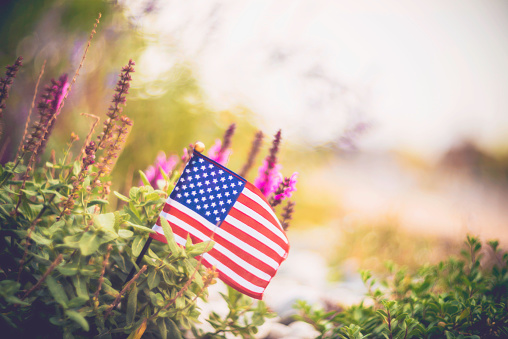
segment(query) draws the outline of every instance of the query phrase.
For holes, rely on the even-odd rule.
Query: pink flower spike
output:
[[[232,150],[230,149],[223,150],[221,153],[222,146],[222,142],[220,139],[216,139],[216,140],[213,146],[209,149],[208,153],[207,153],[209,158],[221,164],[222,165],[226,165],[228,159],[232,152]]]
[[[269,164],[267,159],[264,159],[263,164],[259,168],[258,172],[259,174],[257,178],[255,179],[254,184],[266,197],[270,196],[277,188],[280,184],[282,180],[282,176],[279,171],[283,167],[279,164],[277,164],[269,171]]]

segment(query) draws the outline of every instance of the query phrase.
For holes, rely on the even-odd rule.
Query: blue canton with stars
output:
[[[213,224],[222,223],[245,186],[246,180],[214,161],[195,151],[191,159],[186,166],[179,180],[169,197],[197,213]]]

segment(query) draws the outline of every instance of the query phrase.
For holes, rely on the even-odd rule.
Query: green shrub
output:
[[[362,272],[362,277],[368,289],[373,305],[359,304],[340,311],[325,312],[321,309],[316,309],[304,302],[299,302],[296,307],[300,310],[299,318],[312,324],[321,334],[320,338],[466,338],[487,338],[508,337],[508,253],[500,252],[497,241],[489,242],[487,247],[482,250],[482,245],[477,238],[468,236],[465,243],[466,249],[462,251],[459,259],[451,258],[436,265],[422,266],[417,273],[408,274],[406,270],[393,264],[388,265],[391,273],[388,279],[378,281],[367,271]]]
[[[223,338],[229,333],[251,339],[267,316],[273,316],[262,301],[257,302],[230,288],[223,296],[229,306],[229,315],[223,320],[213,311],[207,320],[215,330],[208,333],[197,327],[200,311],[196,303],[198,298],[206,298],[208,286],[215,282],[215,269],[205,269],[195,257],[211,249],[214,242],[206,242],[193,245],[189,238],[186,248],[178,246],[166,221],[162,220],[168,244],[153,242],[138,268],[135,261],[150,233],[164,202],[183,168],[184,161],[171,173],[160,172],[165,182],[163,189],[154,189],[142,172],[144,186],[131,188],[127,196],[114,192],[123,205],[122,209],[109,211],[110,174],[132,124],[129,118],[122,114],[134,64],[131,60],[122,70],[102,132],[92,142],[93,126],[76,158],[72,158],[70,150],[78,138],[73,132],[65,151],[42,165],[40,160],[55,120],[60,112],[75,79],[68,85],[64,76],[46,88],[37,106],[39,117],[23,141],[15,160],[0,167],[0,325],[2,337],[70,338],[77,337],[122,338],[181,338],[183,334],[192,332],[198,338]],[[3,110],[18,65],[8,67],[7,77],[1,79],[0,103]],[[127,282],[127,276],[134,265],[138,273]]]

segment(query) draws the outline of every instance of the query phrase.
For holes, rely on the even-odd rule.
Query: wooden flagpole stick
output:
[[[139,266],[151,243],[153,239],[153,238],[149,237],[145,243],[144,246],[136,260],[136,265]],[[199,141],[194,144],[194,149],[199,152],[201,153],[205,150],[205,145],[201,142]],[[124,283],[124,284],[131,280],[136,272],[136,266],[133,266],[126,279]]]

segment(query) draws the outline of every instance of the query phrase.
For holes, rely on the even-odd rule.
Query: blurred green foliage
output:
[[[316,309],[301,301],[297,306],[300,310],[300,319],[308,322],[321,332],[320,338],[401,338],[506,338],[508,334],[508,254],[499,250],[497,241],[489,242],[485,249],[476,237],[468,236],[459,259],[452,257],[435,265],[425,265],[420,267],[416,273],[410,273],[405,269],[393,264],[390,265],[390,274],[388,278],[377,281],[370,271],[364,271],[362,277],[369,290],[369,296],[373,304],[362,303],[342,310],[327,312],[321,309]]]

